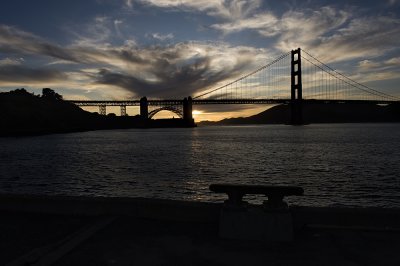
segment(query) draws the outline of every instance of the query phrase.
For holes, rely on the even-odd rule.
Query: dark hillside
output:
[[[35,134],[87,130],[99,126],[101,122],[99,115],[89,113],[70,103],[66,102],[59,98],[39,96],[36,96],[22,89],[6,93],[0,93],[0,111],[1,135],[16,135]]]
[[[105,129],[132,128],[178,127],[192,127],[196,124],[180,119],[160,119],[154,120],[150,119],[144,120],[137,116],[116,116],[110,114],[106,116],[88,112],[71,103],[62,100],[62,96],[49,89],[43,89],[43,95],[41,96],[32,94],[23,89],[13,91],[4,93],[0,93],[0,136],[10,136],[33,135],[56,133],[61,133]]]
[[[303,115],[304,123],[366,123],[389,122],[400,122],[400,103],[383,106],[372,104],[332,104],[311,103],[303,105]],[[226,119],[216,122],[200,122],[199,125],[229,125],[252,124],[288,124],[290,121],[290,105],[278,105],[258,114],[244,118],[234,118]]]

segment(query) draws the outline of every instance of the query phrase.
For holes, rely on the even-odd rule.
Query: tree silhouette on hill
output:
[[[63,99],[62,95],[61,95],[57,93],[53,90],[49,88],[43,88],[42,93],[42,98],[53,100],[61,100]]]

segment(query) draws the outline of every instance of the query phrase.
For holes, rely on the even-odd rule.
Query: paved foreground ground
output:
[[[400,231],[393,229],[356,228],[324,226],[307,226],[296,229],[294,242],[287,243],[266,243],[254,241],[225,240],[218,238],[218,224],[214,222],[190,222],[164,221],[120,215],[108,216],[93,216],[28,213],[0,211],[0,265],[400,265]]]

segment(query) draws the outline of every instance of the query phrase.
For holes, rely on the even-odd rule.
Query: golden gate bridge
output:
[[[333,103],[360,103],[383,104],[400,103],[400,97],[388,94],[366,86],[339,72],[321,61],[306,51],[299,48],[282,55],[258,69],[222,86],[207,91],[195,96],[182,99],[148,99],[144,96],[140,99],[112,101],[104,100],[68,100],[79,106],[98,106],[100,115],[106,115],[106,106],[121,106],[121,116],[126,115],[126,106],[140,106],[140,116],[144,119],[149,119],[159,112],[165,110],[175,113],[182,119],[193,120],[192,111],[192,105],[221,104],[289,104],[291,108],[291,124],[303,124],[302,109],[303,104],[318,103],[328,104]],[[150,112],[149,107],[153,108]]]

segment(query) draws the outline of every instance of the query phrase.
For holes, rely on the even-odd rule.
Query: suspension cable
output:
[[[322,68],[318,66],[320,69],[339,79],[356,88],[365,92],[376,95],[377,96],[391,98],[395,99],[400,100],[400,97],[395,96],[382,92],[378,91],[358,82],[348,77],[334,69],[319,60],[306,51],[302,49],[303,52],[315,60],[322,65],[335,73],[340,76],[364,88],[366,89],[363,89],[355,85],[350,83],[343,80],[339,77],[335,76]],[[316,66],[317,66],[316,64],[308,60],[304,57],[303,56],[301,57],[308,61],[312,64]]]
[[[200,95],[193,97],[193,99],[197,99],[204,96],[212,93],[221,89],[225,88],[225,87],[235,83],[241,81],[250,76],[256,73],[261,71],[261,70],[265,69],[278,62],[289,55],[292,52],[288,52],[280,56],[271,62],[247,74],[229,83],[212,90],[204,93]]]

